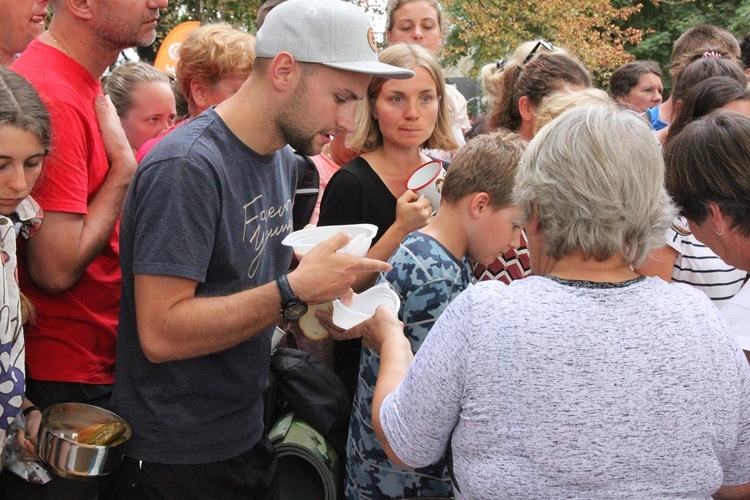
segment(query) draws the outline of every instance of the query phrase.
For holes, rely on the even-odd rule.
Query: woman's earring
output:
[[[716,233],[719,237],[720,236],[724,235],[725,231],[723,227],[723,225],[721,231],[721,232],[716,231]]]

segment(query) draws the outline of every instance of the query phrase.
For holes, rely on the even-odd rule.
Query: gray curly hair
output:
[[[653,134],[643,120],[634,113],[604,105],[587,105],[570,109],[543,128],[530,144],[517,170],[514,198],[527,217],[537,216],[544,243],[543,254],[557,259],[580,250],[586,258],[605,260],[619,254],[630,264],[636,267],[642,264],[651,250],[663,246],[665,232],[677,213],[664,186],[664,164],[659,146]]]

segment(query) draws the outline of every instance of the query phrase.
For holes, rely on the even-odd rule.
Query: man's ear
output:
[[[89,20],[93,18],[93,13],[96,8],[91,0],[65,0],[68,11],[74,16],[81,19],[87,19]],[[106,5],[100,2],[96,5],[101,9],[106,9]]]
[[[484,214],[491,209],[490,202],[490,198],[487,192],[480,192],[473,195],[470,202],[470,211],[473,218],[478,218]]]
[[[299,64],[289,52],[281,52],[275,56],[271,62],[269,69],[269,74],[272,84],[276,90],[283,92],[288,91],[295,87],[300,78],[301,69]]]

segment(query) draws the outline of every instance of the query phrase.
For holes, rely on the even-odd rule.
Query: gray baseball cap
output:
[[[358,7],[343,0],[290,0],[282,3],[271,10],[256,35],[255,52],[257,57],[272,58],[282,52],[289,52],[297,61],[315,63],[338,69],[388,78],[405,79],[413,77],[414,73],[410,70],[378,62],[377,48],[371,23],[365,12]]]

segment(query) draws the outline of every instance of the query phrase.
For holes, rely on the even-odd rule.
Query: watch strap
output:
[[[299,299],[294,293],[291,287],[286,274],[280,276],[276,279],[276,283],[280,293],[281,297],[282,308],[291,301],[295,300],[299,301]]]

